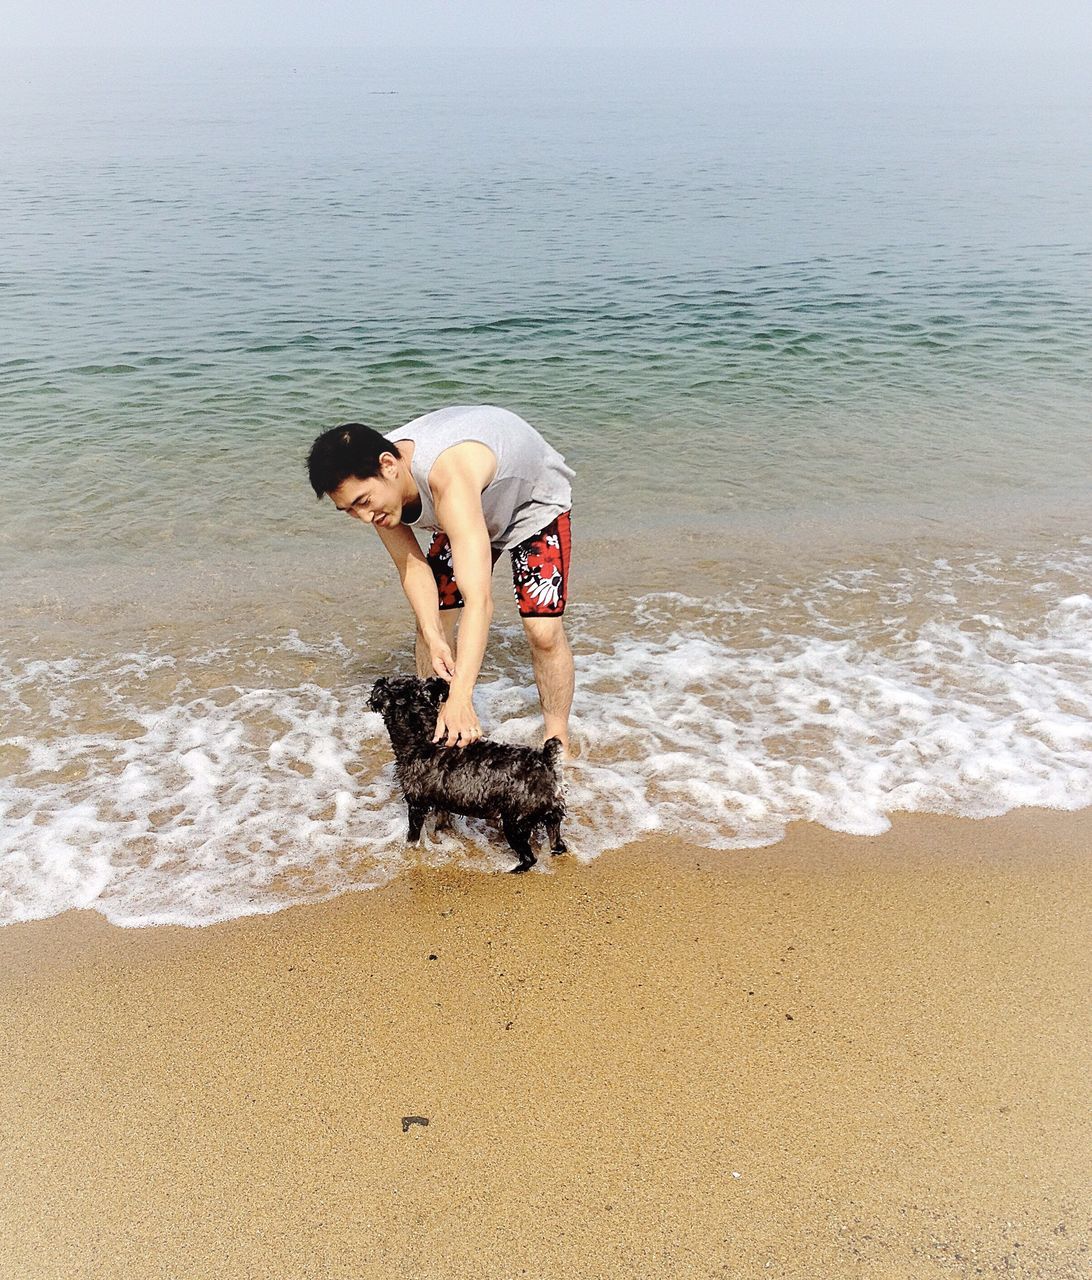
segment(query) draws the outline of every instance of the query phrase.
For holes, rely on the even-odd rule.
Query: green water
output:
[[[1046,68],[780,61],[484,57],[471,65],[434,54],[421,58],[350,55],[306,60],[74,63],[64,73],[24,60],[5,77],[0,338],[3,552],[9,566],[136,563],[165,543],[173,558],[212,555],[226,545],[272,556],[291,538],[324,537],[298,467],[312,434],[342,419],[366,420],[386,429],[443,403],[498,401],[531,418],[579,468],[578,503],[590,529],[610,535],[623,505],[628,525],[876,509],[937,512],[979,499],[999,509],[1029,490],[1054,510],[1072,507],[1090,467],[1092,158],[1086,85],[1061,81]]]

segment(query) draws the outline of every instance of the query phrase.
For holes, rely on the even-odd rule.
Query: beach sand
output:
[[[887,836],[861,839],[801,826],[771,849],[714,854],[675,842],[651,842],[581,865],[566,857],[525,878],[422,870],[382,890],[205,929],[120,930],[88,911],[0,931],[0,1019],[6,1077],[0,1105],[0,1273],[5,1277],[278,1277],[786,1277],[1079,1276],[1088,1270],[1090,1011],[1092,813],[1024,811],[987,821],[900,816]]]

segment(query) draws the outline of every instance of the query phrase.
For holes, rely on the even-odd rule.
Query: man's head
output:
[[[318,498],[329,495],[338,509],[355,518],[382,526],[391,526],[399,523],[406,498],[402,462],[398,447],[372,428],[358,423],[349,423],[330,429],[316,438],[307,457],[309,480]]]

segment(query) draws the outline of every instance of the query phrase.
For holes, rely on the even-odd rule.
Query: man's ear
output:
[[[425,681],[425,691],[430,702],[436,706],[446,699],[448,692],[448,683],[441,678],[437,677],[432,677]]]

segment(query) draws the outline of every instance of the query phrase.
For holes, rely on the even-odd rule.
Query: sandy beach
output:
[[[0,1271],[23,1280],[51,1277],[782,1277],[1081,1276],[1089,1259],[1085,1192],[1090,1159],[1089,872],[1092,814],[1025,810],[991,821],[903,816],[884,838],[854,838],[804,826],[770,849],[715,855],[680,843],[650,842],[583,866],[565,858],[526,878],[422,870],[382,890],[206,929],[118,929],[87,911],[0,931],[4,1063]]]
[[[27,6],[3,30],[0,314],[0,1280],[928,1280],[1092,1277],[1092,432],[1090,43],[1076,7],[815,5],[535,5],[315,6],[138,6],[122,1],[60,21],[50,6]],[[411,849],[390,735],[369,700],[377,679],[415,670],[415,620],[432,632],[432,602],[391,563],[446,528],[469,596],[486,576],[477,495],[491,546],[524,545],[571,505],[572,552],[563,623],[575,670],[564,835],[570,852],[521,877],[491,823],[466,817]],[[569,686],[565,650],[530,646],[524,604],[560,608],[563,566],[549,549],[497,561],[489,633],[472,696],[486,736],[533,746]],[[353,422],[424,447],[376,476],[362,454],[322,477],[306,465],[315,441]],[[352,477],[371,492],[351,522],[330,498]]]

